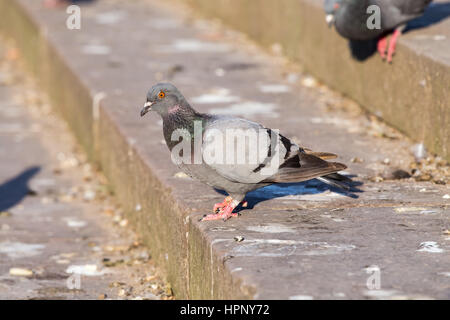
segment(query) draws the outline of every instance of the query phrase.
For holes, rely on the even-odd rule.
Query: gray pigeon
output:
[[[352,40],[369,40],[378,39],[378,51],[383,59],[387,59],[388,62],[392,62],[392,58],[394,54],[397,40],[401,33],[400,27],[409,21],[422,15],[428,5],[433,0],[325,0],[324,7],[326,14],[326,21],[330,26],[334,24],[338,33],[345,38]],[[380,23],[378,27],[373,19],[376,10],[375,7],[368,8],[374,5],[379,9]],[[393,32],[389,45],[387,47],[387,36]]]
[[[273,130],[251,121],[230,116],[203,114],[194,110],[174,85],[162,82],[152,87],[147,94],[147,100],[140,114],[144,116],[148,111],[155,111],[162,117],[164,138],[174,161],[180,169],[191,177],[218,189],[226,191],[229,195],[225,201],[214,206],[213,214],[205,215],[202,220],[227,219],[238,214],[232,212],[243,201],[246,194],[253,190],[276,183],[300,182],[316,178],[331,185],[349,190],[347,183],[351,180],[337,173],[346,168],[345,164],[324,161],[337,157],[332,153],[315,152],[299,146]],[[238,139],[244,142],[239,146]]]

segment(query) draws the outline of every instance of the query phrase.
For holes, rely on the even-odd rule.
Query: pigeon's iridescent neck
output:
[[[180,111],[181,107],[179,105],[175,105],[175,106],[169,108],[168,110],[168,114],[174,114]]]
[[[194,135],[194,123],[200,121],[202,124],[202,130],[204,127],[204,122],[207,117],[207,115],[200,114],[191,108],[185,108],[181,106],[175,106],[170,108],[169,108],[167,113],[162,115],[163,123],[163,129],[164,137],[170,150],[178,142],[174,143],[172,140],[172,135],[174,131],[179,130],[186,130],[189,134]]]

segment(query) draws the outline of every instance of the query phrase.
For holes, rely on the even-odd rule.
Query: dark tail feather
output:
[[[325,176],[327,178],[335,180],[350,183],[354,181],[350,178],[344,175],[337,173],[333,173]]]
[[[352,182],[352,180],[351,179],[340,174],[336,173],[331,174],[316,178],[319,180],[327,184],[347,191],[351,191],[351,186],[348,184]]]
[[[283,183],[300,182],[336,173],[337,172],[346,169],[346,165],[335,162],[328,162],[310,154],[303,153],[291,158],[281,166],[276,174],[263,181],[264,183],[268,182],[273,183]]]
[[[337,155],[332,153],[324,152],[315,152],[309,149],[304,148],[305,153],[318,157],[323,160],[326,160],[333,159],[337,158]]]

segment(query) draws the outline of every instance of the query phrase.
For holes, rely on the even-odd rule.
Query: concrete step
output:
[[[281,60],[267,55],[238,34],[183,13],[183,7],[151,1],[98,1],[82,7],[82,30],[67,30],[65,11],[44,10],[39,2],[23,0],[0,0],[0,10],[8,13],[1,25],[2,30],[15,38],[28,65],[51,96],[53,105],[59,110],[91,157],[104,171],[135,227],[142,236],[179,298],[362,298],[417,297],[448,298],[448,262],[449,239],[445,232],[449,227],[449,186],[411,180],[378,181],[383,172],[399,168],[408,169],[413,159],[409,151],[411,142],[361,114],[342,111],[351,107],[351,103],[322,86],[315,85],[312,79],[295,74]],[[335,152],[342,156],[338,160],[349,165],[348,171],[361,181],[361,192],[351,196],[337,193],[314,181],[297,184],[270,186],[247,195],[251,210],[243,210],[241,217],[227,221],[199,222],[199,218],[211,211],[214,203],[223,200],[223,195],[180,174],[162,140],[161,120],[155,115],[141,119],[139,113],[149,87],[164,79],[172,81],[199,111],[226,112],[242,116],[276,129],[315,150]],[[376,264],[381,270],[382,291],[367,290],[366,281],[370,275],[365,269]],[[235,101],[228,103],[216,103],[223,96]],[[205,94],[212,94],[215,98],[204,104]]]
[[[125,218],[121,216],[121,208],[109,194],[105,179],[100,176],[89,163],[64,121],[52,112],[42,91],[38,89],[13,57],[15,51],[1,39],[0,44],[0,279],[0,299],[4,300],[127,299],[171,299],[170,290],[158,275],[147,248],[140,243],[136,234],[131,231]]]

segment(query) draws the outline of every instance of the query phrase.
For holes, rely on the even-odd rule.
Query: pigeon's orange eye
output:
[[[160,98],[161,99],[165,97],[165,94],[162,90],[160,93],[159,91],[158,98]]]

